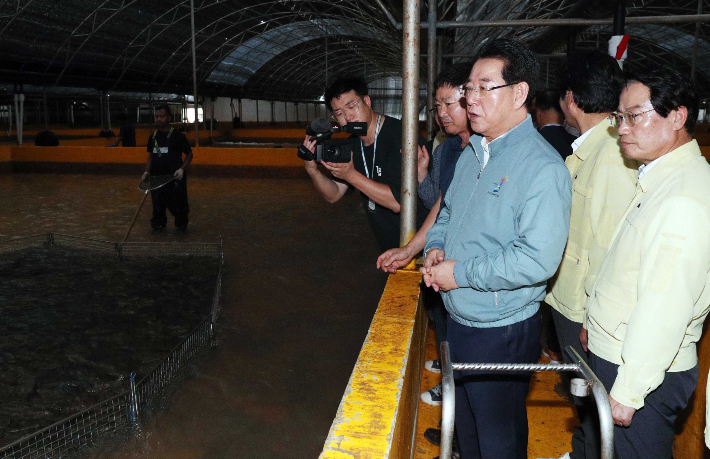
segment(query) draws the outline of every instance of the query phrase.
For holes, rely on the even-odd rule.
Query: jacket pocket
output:
[[[635,295],[618,287],[607,281],[599,280],[595,290],[597,298],[598,309],[594,316],[594,320],[609,334],[620,340],[624,339],[628,322],[632,312],[636,303],[636,299]]]
[[[553,294],[556,300],[568,309],[577,311],[583,305],[586,298],[584,291],[584,283],[589,267],[589,255],[588,251],[580,247],[572,241],[568,241],[564,252],[557,276],[555,277],[552,289]]]

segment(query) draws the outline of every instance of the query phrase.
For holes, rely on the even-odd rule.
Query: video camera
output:
[[[329,121],[324,118],[319,118],[312,121],[306,132],[312,140],[316,140],[316,149],[315,154],[303,145],[300,145],[298,149],[298,157],[304,160],[309,161],[343,163],[350,162],[351,158],[352,144],[351,139],[338,140],[329,138],[335,133],[344,132],[358,136],[366,135],[367,131],[367,122],[351,122],[342,127],[338,126],[333,126]]]

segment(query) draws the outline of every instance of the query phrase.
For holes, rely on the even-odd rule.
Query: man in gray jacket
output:
[[[453,180],[446,194],[439,218],[427,235],[426,258],[422,272],[426,285],[440,291],[449,314],[447,337],[453,362],[472,363],[533,363],[540,358],[540,321],[539,304],[545,295],[546,281],[557,271],[568,234],[571,200],[571,177],[560,156],[534,128],[525,103],[539,74],[539,66],[533,54],[517,41],[499,38],[484,46],[472,70],[465,92],[472,130],[481,135],[473,135],[458,161]],[[531,375],[480,373],[463,371],[456,374],[456,425],[462,458],[526,459],[528,428],[525,401]]]

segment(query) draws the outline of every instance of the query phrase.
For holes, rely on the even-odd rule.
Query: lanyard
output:
[[[381,115],[378,113],[378,119],[376,131],[375,138],[373,146],[373,156],[372,163],[373,177],[374,175],[375,163],[376,155],[376,151],[377,139],[379,134],[380,128]],[[365,170],[367,178],[371,178],[369,170],[367,165],[365,156],[364,151],[364,144],[361,138],[361,150],[363,163]]]
[[[160,149],[160,148],[157,141],[157,133],[158,131],[156,130],[153,136],[154,140],[155,150],[157,150],[158,154],[158,156],[161,156]],[[172,134],[174,128],[172,126],[168,132],[167,139],[169,139],[171,134]]]

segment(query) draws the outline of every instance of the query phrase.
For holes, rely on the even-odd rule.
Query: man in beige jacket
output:
[[[615,425],[615,452],[618,459],[640,458],[648,459],[672,457],[674,422],[679,410],[685,407],[696,386],[698,375],[696,343],[700,337],[710,302],[710,200],[710,167],[692,136],[698,109],[694,85],[689,77],[669,68],[658,68],[635,74],[622,92],[616,118],[622,147],[626,156],[642,163],[634,197],[616,229],[607,255],[599,271],[587,305],[585,324],[590,354],[590,366],[608,390]]]
[[[544,301],[552,307],[552,312],[565,362],[572,362],[564,350],[570,344],[587,361],[586,353],[581,347],[579,339],[584,315],[584,307],[610,243],[612,234],[633,196],[637,178],[637,162],[624,159],[616,130],[612,124],[610,115],[617,107],[624,80],[622,72],[614,58],[598,50],[574,53],[566,62],[560,78],[560,104],[568,124],[579,129],[582,135],[572,143],[573,154],[564,160],[572,176],[572,201],[570,231],[562,261],[556,275],[549,283],[551,289]],[[599,426],[593,399],[574,397],[581,426],[575,432],[572,439],[573,451],[562,458],[583,459],[598,459],[600,455]]]

